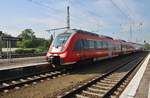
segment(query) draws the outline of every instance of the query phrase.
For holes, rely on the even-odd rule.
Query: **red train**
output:
[[[94,61],[109,58],[114,57],[120,55],[127,54],[133,52],[138,51],[142,49],[142,45],[134,43],[128,42],[121,40],[114,40],[113,38],[105,36],[100,36],[94,33],[89,32],[81,30],[71,29],[73,30],[68,30],[63,33],[60,34],[55,38],[50,47],[46,57],[47,57],[48,62],[54,65],[64,65],[71,64],[84,60],[92,60]]]

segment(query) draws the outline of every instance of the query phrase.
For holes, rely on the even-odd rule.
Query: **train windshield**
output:
[[[56,37],[53,43],[52,48],[51,50],[50,48],[51,51],[56,52],[62,51],[65,44],[69,37],[70,37],[71,33],[62,33],[64,34],[60,34],[57,36]]]

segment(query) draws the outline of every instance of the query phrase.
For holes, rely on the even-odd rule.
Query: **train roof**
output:
[[[89,32],[84,30],[82,30],[72,29],[74,30],[78,33],[84,34],[88,34],[94,36],[100,36],[98,34]]]
[[[103,38],[109,39],[114,41],[119,42],[123,44],[132,44],[133,46],[133,44],[141,46],[143,45],[141,44],[130,42],[128,42],[124,40],[118,39],[114,39],[111,37],[103,35],[99,35],[95,33],[89,32],[84,30],[74,29],[69,29],[67,30],[63,33],[60,34],[63,34],[68,33],[73,34],[78,33],[82,34],[86,34],[98,37]]]
[[[136,44],[141,45],[141,44],[130,42],[128,42],[124,40],[118,39],[114,39],[111,37],[103,35],[98,35],[98,34],[87,31],[83,30],[75,29],[70,29],[68,30],[67,30],[63,33],[75,33],[86,34],[99,37],[109,39],[116,41],[123,42],[121,43],[126,43],[130,44],[128,43],[132,44]]]
[[[105,38],[113,40],[113,38],[108,36],[103,35],[99,35],[95,33],[87,32],[89,31],[82,30],[72,29],[78,33],[84,34],[88,34],[93,36],[102,37],[100,38]]]
[[[99,35],[99,37],[110,39],[114,40],[112,39],[114,38],[107,36],[103,35]]]

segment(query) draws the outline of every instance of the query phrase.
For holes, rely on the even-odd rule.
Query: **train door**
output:
[[[122,56],[123,52],[123,46],[121,42],[120,43],[120,47],[121,47],[120,53]]]
[[[81,47],[82,45],[81,40],[77,40],[75,43],[74,50],[75,54],[74,52],[75,58],[80,59],[81,55]]]
[[[112,45],[109,41],[107,44],[109,53],[109,57],[112,57],[112,51],[113,53],[112,49]]]
[[[86,54],[84,47],[84,41],[85,40],[81,39],[81,44],[80,42],[81,46],[80,57],[81,60],[84,60],[86,56],[85,54]]]

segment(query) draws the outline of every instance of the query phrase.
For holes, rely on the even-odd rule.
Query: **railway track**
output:
[[[38,69],[35,71],[36,73],[39,69],[39,74],[37,73],[29,75],[26,73],[26,75],[25,75],[21,72],[15,72],[22,75],[22,78],[21,76],[16,74],[19,78],[16,77],[8,79],[5,78],[1,80],[0,81],[0,92],[7,92],[11,89],[15,88],[17,89],[23,86],[27,86],[27,85],[32,83],[35,84],[37,83],[35,82],[42,81],[45,79],[48,79],[48,81],[51,77],[51,79],[54,78],[65,75],[69,73],[70,73],[70,69],[72,72],[72,68],[71,70],[69,66],[69,70],[68,68],[64,68],[56,70],[55,69],[50,71],[47,71],[51,69],[46,70],[46,72],[42,72],[42,75],[41,73],[42,69],[41,71],[39,68],[44,69],[41,67],[34,67]],[[28,72],[27,70],[25,70],[30,68],[26,68],[26,69],[15,69],[16,71],[23,70],[26,72]],[[31,70],[32,69],[34,71],[32,67],[30,69]],[[42,65],[46,67],[48,66]],[[14,71],[9,71],[12,72]],[[29,71],[29,73],[30,72],[32,71]],[[7,74],[6,72],[5,74]]]
[[[108,72],[107,73],[93,79],[89,81],[84,83],[84,84],[77,86],[79,87],[74,88],[70,91],[65,93],[60,96],[56,97],[59,98],[117,98],[121,93],[131,79],[131,76],[133,76],[140,66],[142,61],[146,55],[141,56],[143,57],[139,57],[137,56],[131,59],[127,62],[123,64],[122,64]]]
[[[63,68],[59,69],[51,70],[47,72],[47,71],[40,74],[40,71],[38,75],[37,73],[29,76],[22,77],[15,79],[8,80],[2,81],[0,81],[0,92],[7,92],[12,89],[18,89],[23,86],[27,86],[31,84],[36,84],[36,83],[41,81],[42,83],[42,81],[47,79],[48,80],[59,77],[69,74],[71,70],[66,68]],[[130,59],[134,57],[132,56],[128,58],[130,58]],[[37,70],[39,70],[38,68]],[[79,94],[78,96],[80,96]],[[66,98],[68,98],[67,96]],[[72,98],[71,96],[70,98]]]
[[[51,80],[49,79],[54,79],[54,78],[63,76],[68,74],[68,73],[67,69],[59,69],[61,70],[56,70],[48,72],[43,73],[38,75],[29,76],[24,78],[21,78],[13,80],[1,81],[0,86],[0,92],[7,92],[11,89],[15,88],[18,89],[23,86],[27,86],[32,83],[35,84],[39,81],[41,81],[41,83],[44,79]]]

